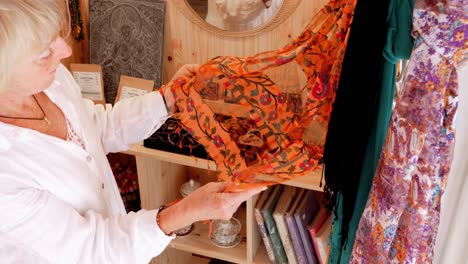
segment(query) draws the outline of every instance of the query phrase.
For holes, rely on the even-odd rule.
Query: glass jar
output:
[[[182,196],[182,197],[186,197],[191,193],[200,187],[201,185],[200,183],[192,179],[191,179],[188,181],[181,185],[180,192]]]
[[[200,183],[192,179],[188,181],[181,185],[180,192],[182,196],[182,197],[186,197],[191,193],[200,187],[201,185]],[[194,225],[192,224],[175,231],[173,232],[178,236],[183,236],[187,235],[192,232]]]
[[[240,230],[241,232],[241,224],[239,220],[233,217],[228,220],[212,220],[212,232],[210,238],[211,242],[215,245],[219,247],[226,248],[230,248],[236,246],[240,243],[241,239]]]

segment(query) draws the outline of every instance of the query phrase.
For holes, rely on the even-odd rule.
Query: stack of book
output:
[[[290,186],[276,185],[261,193],[256,203],[254,213],[268,256],[272,263],[292,263],[305,264],[326,263],[328,243],[328,238],[331,228],[331,217],[327,210],[319,205],[318,200],[314,191],[297,188]]]

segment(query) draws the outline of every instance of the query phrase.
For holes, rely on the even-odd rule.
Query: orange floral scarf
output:
[[[299,37],[280,50],[264,52],[246,58],[230,57],[217,57],[200,66],[195,76],[180,78],[165,85],[160,89],[171,89],[175,97],[178,110],[174,117],[179,119],[186,127],[187,132],[199,143],[204,146],[207,152],[216,163],[218,179],[232,183],[230,190],[250,188],[254,186],[275,184],[301,176],[316,168],[322,158],[324,147],[304,142],[304,130],[313,122],[328,122],[334,100],[355,6],[357,0],[330,0],[313,18]],[[210,87],[220,87],[230,95],[229,101],[244,107],[256,127],[248,131],[242,142],[230,133],[232,126],[236,126],[236,122],[224,123],[219,121],[213,111],[204,100],[203,90]],[[293,102],[293,98],[287,95],[263,72],[268,69],[286,64],[294,61],[300,66],[307,77],[307,84],[302,88],[300,106]],[[258,163],[247,165],[241,144],[252,144],[260,150],[255,153]],[[234,113],[233,120],[238,120]],[[320,135],[324,140],[327,135]]]

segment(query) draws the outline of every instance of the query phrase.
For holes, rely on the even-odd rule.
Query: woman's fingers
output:
[[[215,193],[222,192],[226,189],[229,184],[230,183],[224,182],[211,182],[205,185],[208,190]]]
[[[266,190],[266,187],[262,187],[258,188],[252,189],[242,192],[232,193],[225,193],[219,194],[221,199],[223,200],[222,203],[222,219],[226,220],[231,218],[232,216],[237,210],[240,205],[254,195],[258,194],[262,191]]]
[[[187,71],[188,72],[192,75],[193,75],[198,71],[199,67],[199,65],[197,64],[187,64],[186,63],[185,68]]]
[[[177,70],[172,79],[176,79],[181,77],[184,76],[190,76],[188,77],[195,75],[195,74],[198,70],[199,66],[198,64],[186,64]]]
[[[247,200],[251,197],[267,189],[267,187],[258,187],[241,192],[231,193],[224,193],[223,195],[227,201],[231,204],[238,205],[235,207],[237,207],[243,202]]]
[[[193,211],[193,218],[196,221],[211,219],[230,219],[241,203],[253,196],[266,189],[268,187],[259,187],[240,192],[230,193],[226,193],[224,192],[229,183],[223,182],[212,182],[203,186],[191,194],[183,200],[183,203],[189,205],[188,208]]]

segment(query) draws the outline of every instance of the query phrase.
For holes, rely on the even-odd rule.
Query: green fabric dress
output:
[[[374,124],[371,129],[367,146],[365,152],[357,193],[353,214],[349,226],[346,243],[342,243],[340,213],[342,210],[342,203],[343,196],[338,195],[336,208],[337,218],[334,222],[333,231],[330,239],[331,251],[330,249],[329,263],[349,263],[353,247],[356,231],[363,211],[365,207],[376,169],[381,151],[386,135],[391,114],[394,95],[396,68],[395,66],[399,59],[409,59],[413,46],[413,38],[411,37],[412,23],[412,15],[414,4],[414,0],[391,0],[387,20],[388,25],[387,38],[387,42],[384,49],[381,67],[381,87],[375,114]]]

